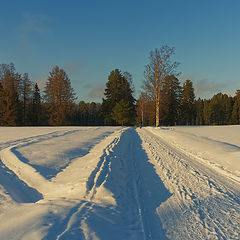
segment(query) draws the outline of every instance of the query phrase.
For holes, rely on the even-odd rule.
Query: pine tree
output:
[[[230,124],[231,122],[231,118],[233,106],[233,102],[232,97],[230,97],[226,94],[224,94],[223,97],[223,101],[222,105],[223,103],[224,119],[223,124]]]
[[[39,88],[37,82],[34,87],[34,90],[32,98],[31,109],[31,125],[38,126],[42,124],[41,122],[42,114],[41,100],[41,96]]]
[[[22,124],[24,125],[28,125],[30,121],[29,117],[30,113],[31,94],[32,90],[32,82],[31,82],[27,73],[25,73],[23,77],[21,79],[20,83],[20,87],[21,91],[20,98],[22,105]]]
[[[4,89],[0,80],[0,126],[3,125],[3,121],[2,121],[4,113],[3,111],[4,107],[4,100],[5,96],[4,93]]]
[[[232,124],[240,124],[240,90],[237,90],[235,95],[234,98],[234,103],[232,113],[231,120]]]
[[[203,111],[204,119],[204,123],[205,125],[209,125],[210,123],[209,108],[209,104],[210,100],[208,100],[204,99],[204,106]]]
[[[89,115],[87,103],[83,102],[85,101],[80,101],[79,104],[79,120],[80,125],[87,126],[88,124],[88,120],[89,116],[87,115]]]
[[[199,98],[196,102],[195,100],[196,116],[196,125],[204,125],[204,102],[203,100]]]
[[[88,104],[88,110],[89,120],[88,124],[92,126],[101,125],[103,125],[103,120],[101,116],[100,115],[101,104],[93,102],[89,103]]]
[[[52,125],[69,125],[71,122],[71,118],[73,114],[73,104],[75,99],[75,95],[73,90],[71,86],[70,80],[68,76],[64,70],[59,68],[58,66],[55,66],[49,74],[45,89],[45,100],[47,107],[49,118],[49,124]]]
[[[224,116],[223,99],[223,94],[221,93],[217,93],[219,94],[212,96],[214,97],[210,100],[209,107],[209,112],[210,124],[217,125],[222,125],[224,122]]]
[[[189,124],[194,124],[195,114],[194,101],[195,97],[193,85],[191,81],[190,80],[186,80],[186,82],[184,83],[182,95],[180,105],[181,103],[181,120],[182,124],[191,125]]]

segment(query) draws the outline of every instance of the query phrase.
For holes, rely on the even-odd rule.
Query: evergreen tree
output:
[[[209,108],[209,104],[210,100],[208,100],[204,99],[203,114],[204,119],[204,123],[205,125],[209,125],[210,123],[210,119]]]
[[[203,100],[199,98],[195,103],[196,115],[196,125],[204,125],[204,102]]]
[[[230,124],[231,122],[231,118],[233,106],[233,101],[232,97],[230,97],[226,94],[224,94],[223,97],[223,103],[222,101],[224,114],[223,118],[224,116],[223,124]]]
[[[182,89],[181,88],[179,80],[173,75],[169,76],[167,76],[164,80],[162,89],[160,95],[160,123],[164,125],[176,125],[179,115],[179,106]]]
[[[219,94],[212,96],[214,97],[210,100],[209,107],[209,112],[210,124],[217,125],[222,125],[224,122],[224,116],[223,99],[223,94],[221,93],[217,93]]]
[[[194,124],[195,114],[194,100],[195,98],[194,90],[192,82],[190,80],[186,80],[186,82],[184,83],[181,100],[180,105],[181,103],[181,120],[182,124],[191,125],[189,124]]]
[[[4,99],[5,95],[4,93],[4,89],[0,80],[0,126],[4,125],[3,124],[3,121],[2,121],[4,113],[3,111],[4,103]]]
[[[131,107],[128,102],[127,102],[123,99],[121,99],[114,107],[111,116],[112,114],[112,119],[116,121],[119,124],[123,126],[126,125],[131,125],[131,119],[129,118],[129,114],[131,114]]]
[[[45,89],[45,101],[47,106],[49,122],[50,125],[69,125],[71,122],[71,118],[73,115],[73,104],[75,99],[75,95],[73,90],[71,86],[70,80],[68,76],[64,70],[59,68],[58,66],[55,66],[49,74]]]
[[[135,100],[133,96],[133,91],[130,84],[125,76],[117,69],[115,69],[115,70],[111,72],[108,78],[108,82],[106,84],[105,94],[104,92],[105,97],[103,100],[102,107],[101,111],[104,118],[104,123],[108,125],[111,125],[116,123],[116,121],[113,117],[112,112],[113,114],[113,109],[116,105],[118,103],[122,100],[123,100],[129,105],[130,109],[128,117],[129,119],[128,123],[134,124],[135,120]]]
[[[30,81],[27,73],[25,73],[23,77],[21,79],[20,86],[21,92],[20,96],[20,100],[22,104],[22,124],[24,125],[28,125],[30,121],[30,112],[31,114],[30,106],[31,100],[32,86],[32,82]]]
[[[0,125],[5,126],[15,126],[20,124],[21,114],[20,104],[19,99],[19,91],[20,75],[17,73],[15,73],[15,68],[13,64],[1,64],[0,67],[0,74],[1,92],[0,113]]]
[[[88,120],[89,125],[94,126],[99,125],[103,125],[103,120],[101,116],[100,115],[101,104],[93,102],[89,103],[88,104],[88,110],[89,122]]]
[[[234,98],[234,103],[232,113],[231,120],[232,124],[240,124],[240,90],[237,90]]]
[[[34,91],[33,93],[31,107],[31,125],[38,126],[42,124],[41,119],[42,121],[42,111],[41,100],[41,96],[39,88],[37,82],[34,87]]]
[[[101,113],[101,105],[102,104],[93,102],[89,103],[85,103],[84,101],[80,101],[78,105],[75,105],[75,112],[74,121],[74,125],[88,126],[92,126],[103,125],[103,119],[100,113]]]
[[[83,102],[85,101],[80,101],[79,104],[79,109],[80,125],[84,125],[82,126],[86,125],[84,126],[88,125],[88,121],[89,115],[88,117],[89,113],[87,103]]]

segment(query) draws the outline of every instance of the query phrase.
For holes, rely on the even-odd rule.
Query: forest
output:
[[[154,125],[158,126],[185,125],[217,125],[240,124],[240,90],[236,90],[235,96],[219,93],[208,99],[196,99],[192,80],[186,80],[182,85],[178,79],[179,73],[175,71],[180,63],[171,60],[175,49],[165,45],[160,48],[150,52],[149,63],[145,66],[144,79],[140,96],[136,100],[131,74],[117,69],[111,71],[106,82],[106,86],[102,103],[87,103],[78,99],[71,85],[71,82],[65,70],[56,65],[49,73],[47,81],[44,89],[40,91],[38,84],[30,80],[28,73],[21,74],[17,72],[13,63],[7,64],[0,64],[0,126],[93,126],[102,125],[143,126]]]

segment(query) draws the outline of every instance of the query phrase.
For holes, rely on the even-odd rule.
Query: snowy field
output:
[[[0,240],[71,239],[149,240],[154,239],[240,239],[240,126],[202,126],[200,127],[125,128],[117,127],[44,127],[0,128]]]

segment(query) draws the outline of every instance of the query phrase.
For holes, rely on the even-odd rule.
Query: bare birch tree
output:
[[[176,62],[171,60],[171,58],[175,51],[175,47],[170,47],[166,45],[164,45],[159,49],[154,49],[156,50],[150,52],[150,63],[145,66],[144,78],[145,77],[144,85],[143,87],[147,94],[150,95],[155,102],[156,114],[155,112],[156,123],[156,127],[159,126],[160,121],[159,116],[160,111],[159,107],[160,99],[160,94],[163,83],[165,77],[171,75],[175,75],[176,73],[175,71],[179,64],[179,63]]]

